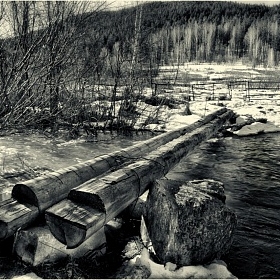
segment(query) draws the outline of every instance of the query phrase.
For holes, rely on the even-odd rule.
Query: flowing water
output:
[[[261,136],[237,138],[227,138],[214,141],[209,141],[200,146],[188,157],[183,159],[180,163],[168,176],[173,179],[178,179],[189,180],[209,178],[224,182],[227,199],[226,203],[228,207],[234,210],[238,218],[238,225],[234,237],[234,241],[231,249],[225,260],[230,271],[239,278],[280,278],[280,134],[266,134]]]
[[[26,135],[18,134],[2,137],[0,137],[0,193],[3,188],[8,185],[12,185],[20,180],[25,180],[49,171],[55,171],[96,157],[102,155],[119,150],[136,143],[136,142],[150,138],[152,134],[146,133],[129,136],[117,136],[110,133],[100,133],[97,139],[92,140],[82,139],[67,141],[57,138],[47,138],[43,135],[37,134]]]
[[[229,270],[239,278],[280,278],[280,172],[280,134],[267,134],[253,137],[233,138],[228,138],[208,141],[200,146],[190,155],[182,160],[168,176],[173,179],[181,179],[188,180],[210,178],[221,181],[225,184],[227,198],[226,205],[236,212],[238,219],[238,225],[230,253],[225,257]],[[46,138],[35,135],[23,137],[21,134],[0,138],[0,176],[2,186],[19,179],[15,177],[10,177],[6,175],[14,174],[23,170],[56,170],[104,154],[120,149],[142,140],[145,136],[133,138],[126,137],[113,139],[109,135],[107,140],[97,142],[75,141],[65,142]],[[9,177],[8,182],[4,177]]]

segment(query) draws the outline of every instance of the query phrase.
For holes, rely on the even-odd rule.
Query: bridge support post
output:
[[[104,254],[106,251],[106,239],[104,229],[103,227],[93,235],[85,242],[80,246],[74,249],[66,249],[64,244],[60,243],[51,233],[47,226],[43,227],[34,227],[24,230],[19,231],[16,235],[14,243],[14,251],[19,258],[24,262],[34,266],[40,265],[46,263],[53,262],[57,260],[69,257],[72,258],[76,258],[81,257],[90,251],[96,249],[96,255],[100,254]]]

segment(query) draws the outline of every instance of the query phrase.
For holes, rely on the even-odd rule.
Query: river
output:
[[[224,183],[227,198],[226,203],[228,207],[234,210],[238,218],[238,225],[234,237],[233,244],[229,253],[224,259],[228,265],[230,271],[239,278],[280,278],[280,217],[279,213],[280,209],[280,133],[276,134],[267,134],[250,137],[217,139],[213,141],[211,140],[203,144],[199,147],[189,156],[181,161],[179,165],[169,174],[169,178],[176,179],[190,180],[208,178],[214,179]]]
[[[19,180],[23,180],[49,171],[53,171],[73,165],[114,151],[119,150],[151,137],[151,133],[141,133],[128,136],[118,136],[109,132],[107,133],[99,133],[98,138],[92,139],[82,138],[75,140],[65,141],[64,137],[58,138],[49,138],[40,134],[33,134],[27,135],[19,134],[15,134],[8,136],[0,137],[0,183],[2,186],[12,184]]]
[[[228,255],[224,258],[230,271],[239,278],[280,278],[280,217],[279,213],[280,207],[280,134],[265,134],[259,136],[236,138],[213,139],[196,148],[188,157],[183,159],[167,177],[174,179],[190,180],[208,178],[218,180],[224,183],[227,197],[226,205],[237,213],[238,220],[238,226],[234,236],[234,242]],[[18,180],[17,176],[7,176],[25,170],[35,172],[45,170],[56,170],[122,148],[126,147],[151,136],[143,135],[131,138],[123,137],[115,138],[111,135],[105,135],[99,142],[87,142],[82,139],[67,142],[57,139],[47,139],[39,135],[23,136],[19,134],[0,138],[1,186],[13,183]]]

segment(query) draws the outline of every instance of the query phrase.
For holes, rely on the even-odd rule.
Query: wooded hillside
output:
[[[254,66],[260,64],[267,66],[274,66],[279,64],[280,38],[279,28],[280,12],[280,5],[270,7],[263,5],[241,4],[232,2],[208,1],[190,1],[175,2],[152,2],[143,4],[142,9],[141,34],[141,54],[147,59],[147,53],[152,52],[148,58],[161,64],[182,63],[190,61],[223,62],[233,61],[242,58]],[[88,23],[92,26],[91,34],[99,34],[100,39],[99,44],[111,52],[116,44],[124,44],[133,38],[135,16],[139,7],[124,10],[111,12],[104,12]],[[88,36],[87,41],[93,41]]]
[[[132,127],[139,115],[136,109],[139,100],[143,99],[143,89],[152,84],[161,65],[171,65],[175,66],[188,62],[233,62],[239,60],[251,65],[278,66],[280,59],[280,34],[279,29],[280,5],[270,7],[263,5],[254,5],[215,1],[179,2],[140,2],[135,7],[113,11],[106,9],[105,3],[97,2],[95,8],[91,2],[55,1],[0,1],[0,26],[9,26],[9,37],[0,32],[0,129],[11,126],[28,126],[46,128],[56,131],[58,123],[70,126],[72,135],[78,135],[77,126],[83,126],[87,122],[87,131],[95,131],[95,127],[88,127],[90,123],[95,122],[97,127],[101,121],[103,126]]]

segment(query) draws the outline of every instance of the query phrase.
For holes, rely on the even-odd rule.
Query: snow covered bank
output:
[[[255,119],[266,119],[268,122],[256,122],[250,125],[246,125],[239,131],[235,131],[234,134],[239,136],[252,135],[263,133],[280,132],[280,105],[271,103],[267,104],[250,103],[238,100],[231,101],[224,101],[223,104],[219,104],[213,101],[212,102],[190,101],[190,109],[193,115],[184,115],[185,105],[181,105],[176,109],[169,109],[168,112],[163,110],[161,114],[157,117],[161,120],[159,124],[150,124],[145,127],[149,129],[162,130],[170,131],[193,123],[204,116],[217,110],[224,106],[234,111],[239,116],[245,119],[249,116],[251,116]]]

